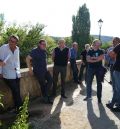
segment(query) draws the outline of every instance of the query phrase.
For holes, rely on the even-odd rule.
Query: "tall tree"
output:
[[[72,18],[73,25],[72,34],[72,39],[74,43],[74,41],[78,42],[80,48],[79,50],[83,49],[85,44],[88,43],[90,43],[90,17],[89,10],[86,6],[86,4],[85,4],[81,7],[80,7],[78,11],[76,17],[75,14]]]

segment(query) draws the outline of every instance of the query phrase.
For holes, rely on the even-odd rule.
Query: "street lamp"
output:
[[[99,40],[101,40],[101,28],[103,23],[102,19],[99,19],[98,23],[99,29]]]

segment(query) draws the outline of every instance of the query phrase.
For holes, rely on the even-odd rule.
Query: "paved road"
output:
[[[52,106],[50,105],[41,104],[39,99],[36,99],[32,104],[31,102],[30,111],[30,120],[31,124],[34,129],[120,129],[120,113],[114,113],[110,111],[110,110],[106,108],[105,104],[111,99],[112,95],[112,90],[111,85],[109,85],[107,81],[109,80],[109,75],[110,74],[106,75],[106,79],[103,84],[103,93],[102,104],[98,104],[96,96],[96,84],[94,80],[93,87],[93,97],[92,101],[85,102],[83,100],[85,96],[85,90],[81,90],[80,86],[73,83],[68,83],[67,86],[67,94],[68,98],[66,99],[61,99],[59,95],[55,98],[54,103]]]

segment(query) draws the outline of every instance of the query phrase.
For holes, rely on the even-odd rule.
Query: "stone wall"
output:
[[[40,87],[38,82],[34,76],[30,76],[28,72],[28,71],[27,67],[26,69],[21,69],[21,73],[22,77],[21,78],[20,87],[22,99],[24,99],[24,98],[29,92],[30,98],[32,98],[36,97],[41,96],[41,92]],[[11,92],[7,85],[6,85],[2,79],[0,79],[0,93],[3,94],[3,103],[5,107],[5,108],[10,107],[13,105],[13,101]],[[73,80],[72,79],[72,72],[70,67],[70,63],[68,63],[67,72],[66,82],[67,81]],[[50,72],[52,76],[53,66],[53,65],[48,65],[48,69]],[[80,60],[78,60],[77,63],[78,69],[80,69]],[[59,78],[59,82],[60,84],[60,80]]]

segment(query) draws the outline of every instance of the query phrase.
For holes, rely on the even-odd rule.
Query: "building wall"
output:
[[[34,76],[30,76],[28,72],[28,70],[26,67],[25,69],[21,69],[21,75],[22,75],[20,83],[20,87],[22,99],[24,99],[25,96],[29,93],[30,98],[38,97],[41,96],[41,92],[40,87],[38,82]],[[4,95],[3,96],[3,103],[5,107],[5,108],[13,106],[13,101],[11,92],[7,85],[6,85],[2,79],[0,79],[0,94]],[[68,63],[67,70],[67,74],[66,81],[71,81],[72,79],[72,72],[70,67],[70,63]],[[53,65],[48,65],[48,69],[50,72],[52,76],[53,69]],[[78,60],[77,63],[78,69],[80,69],[80,60]],[[60,78],[59,80],[59,85],[60,83]]]

